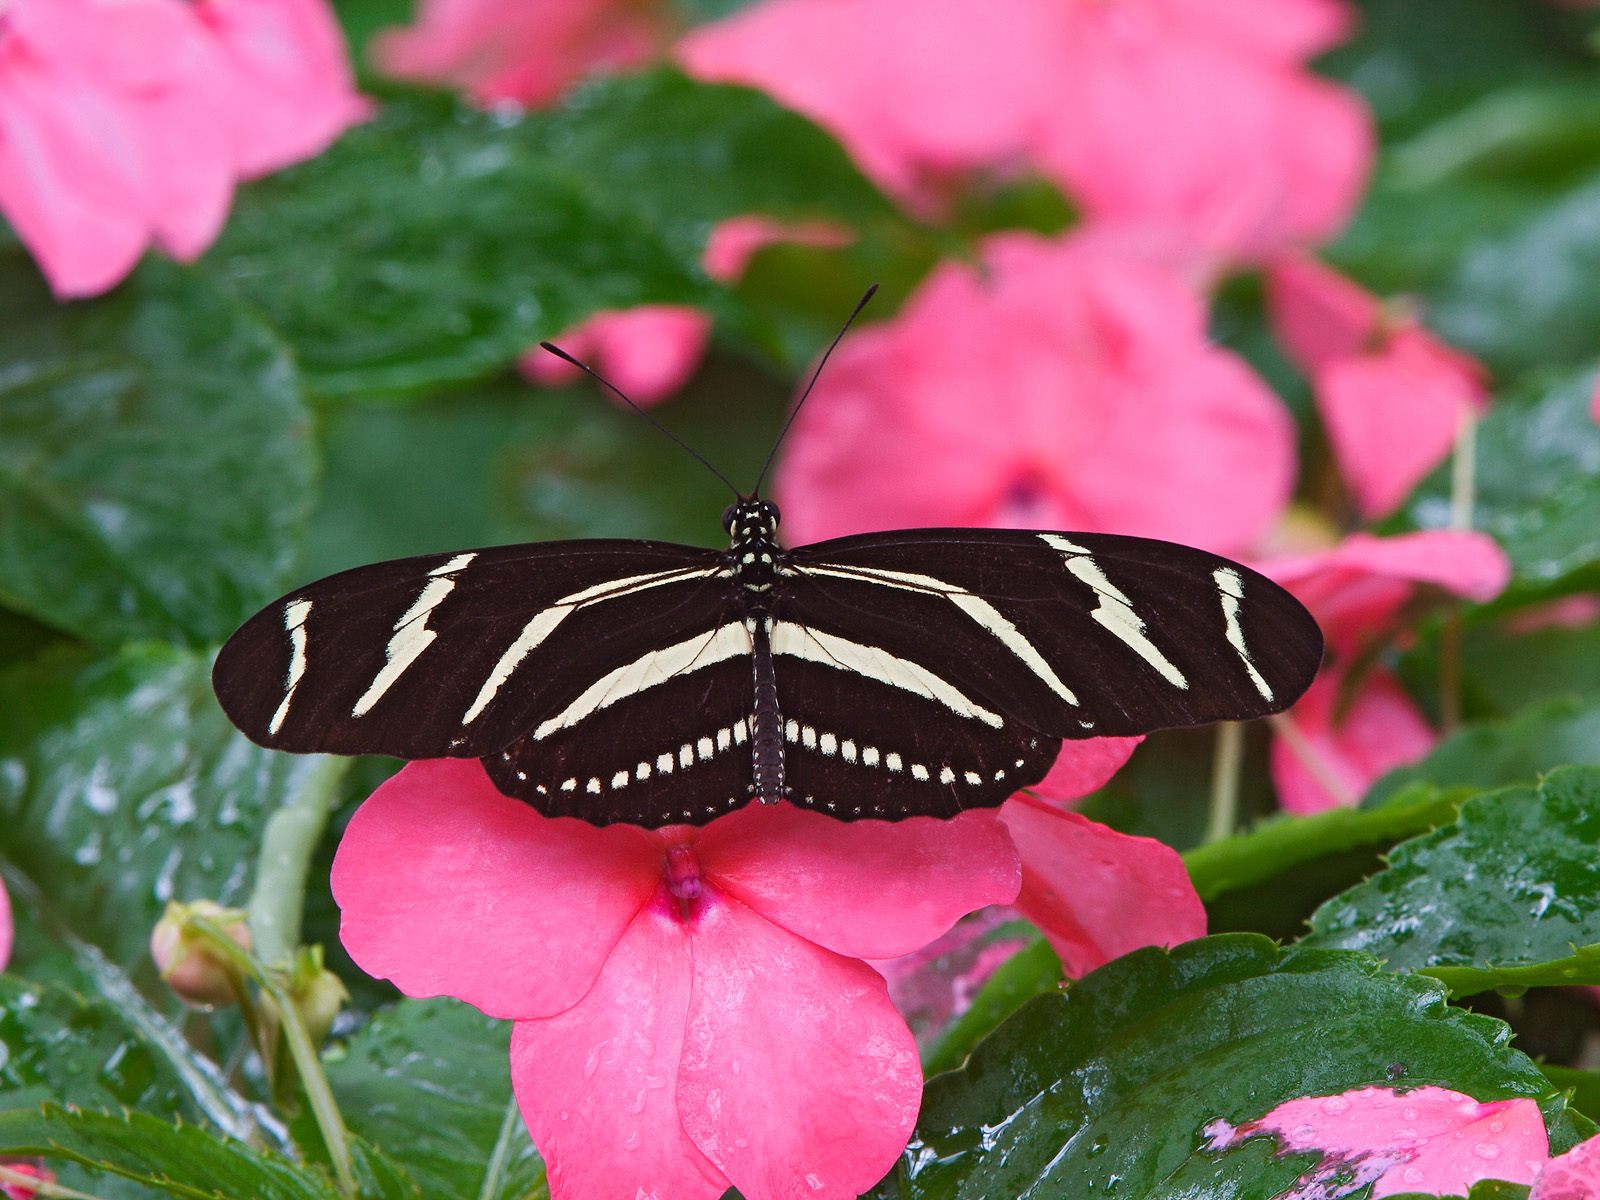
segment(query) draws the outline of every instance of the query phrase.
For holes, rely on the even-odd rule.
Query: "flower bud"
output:
[[[190,924],[192,918],[204,918],[220,928],[236,943],[248,951],[253,943],[242,910],[225,908],[207,899],[189,903],[171,902],[152,933],[151,952],[164,980],[176,995],[190,1005],[202,1008],[235,1004],[238,973]]]
[[[53,1183],[57,1180],[54,1173],[35,1162],[0,1160],[0,1168],[4,1168],[9,1177],[0,1177],[0,1196],[10,1200],[32,1200],[37,1194],[37,1190],[25,1183],[16,1181],[14,1176],[24,1176],[45,1183]]]
[[[325,967],[322,946],[314,945],[299,948],[294,959],[287,984],[289,998],[313,1042],[318,1045],[327,1037],[335,1019],[349,999],[349,994],[339,977]],[[268,1020],[276,1022],[280,1019],[276,1003],[270,993],[261,997],[262,1008]]]

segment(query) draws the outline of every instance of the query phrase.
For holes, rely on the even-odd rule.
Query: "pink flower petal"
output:
[[[622,1196],[656,1196],[678,1200],[717,1200],[729,1182],[697,1149],[681,1125],[678,1094],[679,1068],[690,1001],[691,957],[690,936],[663,895],[639,914],[622,935],[589,992],[575,1006],[547,1019],[517,1022],[511,1043],[511,1075],[519,1106],[548,1169],[552,1200],[608,1200]]]
[[[723,900],[713,895],[700,912],[693,931],[694,979],[678,1091],[682,1125],[697,1146],[748,1200],[847,1200],[872,1187],[892,1167],[911,1132],[920,1102],[922,1076],[914,1039],[889,1000],[884,980],[866,964],[833,954],[766,921],[736,900]]]
[[[551,340],[565,350],[582,359],[636,402],[649,407],[678,392],[692,374],[703,353],[710,331],[710,318],[696,309],[680,306],[644,306],[594,315],[577,328]],[[541,349],[530,350],[522,361],[523,373],[540,384],[553,385],[567,384],[582,374],[578,369]]]
[[[1373,1200],[1404,1193],[1464,1195],[1478,1180],[1493,1179],[1530,1184],[1548,1156],[1548,1142],[1539,1106],[1529,1098],[1483,1102],[1447,1089],[1429,1085],[1403,1094],[1371,1086],[1332,1096],[1294,1099],[1236,1130],[1208,1130],[1214,1149],[1259,1133],[1273,1134],[1287,1152],[1322,1151],[1327,1157],[1323,1166],[1301,1180],[1284,1200],[1306,1200],[1328,1194],[1325,1186],[1335,1172],[1353,1172],[1352,1191],[1371,1181]]]
[[[1564,1154],[1550,1160],[1543,1168],[1534,1182],[1528,1200],[1596,1200],[1600,1195],[1600,1136],[1580,1143]]]
[[[230,76],[229,100],[234,151],[240,172],[247,178],[267,173],[321,152],[349,126],[366,118],[372,106],[356,92],[342,34],[326,0],[202,0],[194,6],[197,17],[214,37]]]
[[[410,996],[458,996],[493,1016],[523,1018],[555,1015],[584,996],[627,925],[656,889],[664,870],[663,851],[645,832],[630,826],[595,827],[573,818],[551,819],[496,791],[475,759],[411,763],[380,787],[357,811],[343,836],[332,869],[332,892],[342,911],[341,941],[367,973],[389,979]]]
[[[1205,935],[1205,912],[1178,854],[1157,840],[1120,834],[1086,818],[1018,795],[1007,801],[1000,813],[1022,856],[1023,883],[1016,907],[1040,928],[1060,956],[1067,975],[1077,977],[1117,957],[1147,945],[1169,946]]]
[[[1266,273],[1268,310],[1277,336],[1301,370],[1310,376],[1334,360],[1358,355],[1372,346],[1385,315],[1379,298],[1346,277],[1306,254],[1290,253],[1273,260]]]
[[[1306,814],[1357,803],[1383,774],[1423,758],[1437,741],[1437,735],[1394,677],[1383,668],[1371,668],[1341,712],[1338,707],[1343,674],[1336,670],[1324,671],[1285,717],[1296,737],[1275,737],[1270,754],[1271,772],[1281,806],[1291,813]]]
[[[1375,519],[1393,512],[1424,477],[1450,454],[1462,421],[1476,415],[1486,401],[1480,370],[1421,331],[1413,329],[1396,332],[1379,352],[1331,360],[1317,371],[1315,379],[1318,404],[1336,457],[1364,518]]]
[[[14,939],[14,926],[10,900],[2,878],[0,880],[0,972],[4,971],[9,961]]]
[[[895,822],[872,820],[844,822],[786,804],[771,806],[749,805],[706,826],[694,847],[705,875],[718,888],[794,934],[841,954],[858,958],[888,958],[914,951],[948,930],[961,916],[989,904],[1011,902],[1020,886],[1017,854],[1004,827],[992,810],[970,810],[950,820],[918,818]]]
[[[1007,234],[985,244],[985,273],[954,262],[935,269],[895,320],[846,338],[798,419],[780,464],[775,487],[788,534],[800,543],[866,530],[930,524],[1107,530],[1164,537],[1225,551],[1242,549],[1270,526],[1287,500],[1294,472],[1293,426],[1280,403],[1238,358],[1208,342],[1203,304],[1186,285],[1159,270],[1113,257],[1076,242]]]
[[[480,103],[515,102],[536,108],[553,102],[570,83],[594,69],[624,69],[642,64],[660,41],[662,17],[656,6],[619,0],[534,0],[511,5],[498,0],[425,0],[412,27],[384,31],[372,40],[371,53],[379,69],[398,78],[463,87]]]
[[[1058,804],[1066,804],[1075,801],[1104,786],[1123,767],[1144,738],[1138,736],[1123,738],[1097,738],[1065,741],[1047,777],[1029,789],[1039,798]]]
[[[1510,562],[1493,538],[1479,532],[1438,530],[1382,538],[1363,533],[1352,534],[1332,550],[1257,562],[1260,570],[1295,594],[1317,619],[1331,648],[1342,654],[1353,653],[1369,635],[1390,628],[1418,585],[1429,585],[1481,604],[1500,594],[1510,580]]]

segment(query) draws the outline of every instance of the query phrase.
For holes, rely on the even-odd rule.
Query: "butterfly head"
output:
[[[723,526],[736,545],[754,541],[770,542],[774,540],[780,517],[779,508],[771,501],[754,499],[740,501],[729,506],[723,514]]]

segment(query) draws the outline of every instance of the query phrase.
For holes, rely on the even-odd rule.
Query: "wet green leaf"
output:
[[[152,259],[122,288],[101,300],[55,305],[24,258],[4,254],[0,259],[0,539],[0,601],[49,625],[107,645],[142,637],[204,642],[219,640],[284,584],[310,497],[313,462],[297,373],[279,341],[239,305],[197,274]]]
[[[1592,1120],[1600,1119],[1600,1071],[1565,1067],[1544,1062],[1540,1068],[1556,1087],[1571,1094],[1570,1104],[1573,1109]]]
[[[1600,699],[1566,697],[1533,706],[1513,718],[1467,725],[1443,741],[1418,763],[1388,773],[1375,784],[1363,802],[1364,807],[1386,805],[1404,791],[1419,784],[1445,788],[1468,788],[1475,792],[1516,783],[1531,783],[1541,774],[1563,764],[1600,762]]]
[[[1600,812],[1600,768],[1564,767],[1550,773],[1535,788],[1518,787],[1478,796],[1464,803],[1456,823],[1395,847],[1385,870],[1324,904],[1314,916],[1307,946],[1364,950],[1381,958],[1394,970],[1425,971],[1444,981],[1458,996],[1498,987],[1600,984]]]
[[[51,1104],[38,1110],[0,1111],[0,1154],[43,1157],[50,1161],[64,1161],[127,1179],[181,1200],[341,1200],[330,1179],[269,1152],[255,1150],[192,1125],[171,1125],[141,1112],[108,1113],[66,1110]]]
[[[1270,1139],[1248,1139],[1227,1152],[1206,1152],[1205,1129],[1218,1118],[1236,1125],[1294,1097],[1393,1083],[1399,1070],[1408,1085],[1441,1084],[1484,1099],[1525,1096],[1541,1101],[1558,1145],[1575,1136],[1561,1099],[1530,1061],[1508,1047],[1505,1025],[1449,1007],[1443,987],[1431,980],[1383,974],[1374,959],[1359,954],[1279,948],[1263,937],[1227,934],[1164,950],[1144,949],[1105,966],[1058,995],[1033,1000],[977,1047],[964,1069],[930,1080],[914,1139],[899,1172],[879,1192],[905,1200],[1009,1196],[1124,1196],[1164,1200],[1278,1195],[1309,1163],[1308,1156],[1277,1157]]]
[[[473,112],[424,98],[396,99],[374,122],[347,135],[325,155],[247,190],[225,234],[206,261],[284,333],[321,392],[414,391],[495,372],[540,339],[554,337],[594,311],[652,303],[690,303],[736,309],[700,272],[699,253],[714,221],[756,212],[784,219],[827,217],[850,224],[889,218],[891,211],[832,140],[812,124],[748,89],[694,83],[673,71],[586,84],[555,111],[516,118]]]
[[[1478,427],[1475,526],[1494,536],[1509,556],[1515,573],[1511,593],[1567,591],[1600,585],[1600,429],[1588,411],[1596,377],[1592,367],[1568,375],[1553,384],[1535,384],[1497,402]],[[1449,464],[1444,465],[1421,485],[1391,528],[1446,528],[1449,523]],[[1589,353],[1600,347],[1599,337]]]
[[[0,676],[0,850],[33,884],[46,908],[44,923],[91,944],[146,983],[154,983],[147,939],[167,900],[206,898],[240,904],[251,882],[252,856],[264,817],[317,766],[317,759],[278,754],[255,747],[230,727],[210,692],[208,659],[189,652],[147,644],[98,661],[76,653],[52,653]]]
[[[509,1068],[510,1023],[489,1018],[454,1000],[405,1000],[379,1013],[349,1041],[327,1056],[330,1082],[351,1129],[404,1163],[429,1200],[520,1200],[543,1186],[543,1168],[520,1118],[512,1107]],[[487,1169],[498,1153],[502,1164],[497,1185],[484,1192]]]

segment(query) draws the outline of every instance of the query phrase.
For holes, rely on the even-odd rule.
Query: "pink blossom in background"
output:
[[[680,390],[698,365],[710,337],[711,317],[689,306],[659,305],[599,313],[551,341],[592,367],[642,406],[656,404]],[[840,245],[849,241],[849,231],[823,223],[803,223],[787,226],[754,216],[728,219],[712,230],[703,253],[703,267],[711,278],[730,283],[742,274],[750,259],[763,247],[785,241],[813,245]],[[583,373],[576,367],[538,348],[525,354],[519,366],[526,378],[548,387],[573,383]]]
[[[1600,1195],[1600,1136],[1580,1143],[1564,1154],[1551,1159],[1541,1170],[1534,1182],[1528,1200],[1596,1200]]]
[[[0,879],[0,971],[4,971],[9,961],[14,937],[14,927],[10,901],[3,879]]]
[[[1190,0],[1015,0],[997,22],[990,6],[971,0],[768,0],[687,34],[675,52],[688,71],[702,78],[757,85],[831,130],[880,184],[924,216],[939,212],[950,188],[972,173],[1013,175],[1032,167],[1061,183],[1089,220],[1140,231],[1171,246],[1175,265],[1255,261],[1287,246],[1324,241],[1344,225],[1361,193],[1374,152],[1370,119],[1355,94],[1306,73],[1299,60],[1341,38],[1350,25],[1346,6],[1312,0],[1284,4],[1206,5]]]
[[[1488,404],[1484,368],[1474,359],[1452,349],[1422,329],[1414,317],[1388,313],[1378,299],[1348,279],[1306,256],[1285,256],[1268,271],[1268,304],[1281,341],[1313,382],[1316,398],[1335,455],[1363,516],[1371,520],[1391,513],[1426,475],[1450,453],[1462,421],[1479,415]]]
[[[1474,1183],[1491,1179],[1530,1185],[1549,1156],[1548,1141],[1540,1108],[1532,1099],[1517,1099],[1483,1102],[1441,1087],[1427,1086],[1403,1093],[1371,1086],[1336,1095],[1294,1099],[1235,1129],[1219,1121],[1206,1129],[1210,1150],[1225,1149],[1243,1139],[1264,1134],[1274,1136],[1285,1153],[1322,1152],[1323,1162],[1304,1175],[1281,1200],[1312,1200],[1332,1194],[1329,1188],[1337,1175],[1344,1195],[1372,1183],[1371,1200],[1412,1192],[1434,1195],[1465,1195]]]
[[[341,82],[328,76],[332,17],[321,6],[286,9],[263,16],[255,6],[266,0],[211,0],[203,11],[181,0],[12,0],[0,16],[0,208],[61,298],[97,294],[120,282],[152,242],[179,260],[193,260],[213,242],[226,218],[235,180],[313,152],[364,111],[344,75]],[[284,71],[280,60],[286,46],[308,54],[302,70]]]
[[[22,1162],[7,1160],[0,1160],[0,1165],[15,1174],[38,1180],[43,1183],[55,1183],[57,1178],[55,1173],[36,1162]],[[39,1194],[37,1189],[22,1183],[0,1183],[0,1195],[10,1200],[31,1200]]]
[[[1357,532],[1331,550],[1257,562],[1257,568],[1296,595],[1316,617],[1323,631],[1331,661],[1301,700],[1285,714],[1271,753],[1272,774],[1281,804],[1290,812],[1307,813],[1355,803],[1383,773],[1423,757],[1438,737],[1390,671],[1374,664],[1355,677],[1349,673],[1359,657],[1397,635],[1405,607],[1425,588],[1480,603],[1495,598],[1510,580],[1510,564],[1501,548],[1485,534],[1467,531],[1430,531],[1384,538]]]
[[[333,864],[333,890],[343,912],[341,938],[358,963],[415,996],[455,994],[493,1015],[515,1019],[511,1069],[519,1103],[547,1164],[555,1200],[645,1194],[714,1200],[731,1184],[752,1200],[795,1195],[796,1180],[806,1180],[805,1196],[852,1198],[892,1167],[915,1121],[922,1081],[914,1042],[878,974],[860,960],[906,954],[936,937],[969,910],[1014,898],[1020,880],[1016,853],[999,817],[984,810],[952,819],[844,823],[786,806],[749,806],[701,828],[594,827],[573,819],[549,819],[495,791],[476,761],[409,764],[355,813]]]
[[[1266,532],[1286,504],[1295,472],[1294,433],[1286,410],[1240,358],[1208,341],[1204,306],[1191,289],[1167,273],[1066,240],[1050,241],[1021,234],[993,238],[984,245],[982,268],[949,262],[935,269],[893,320],[849,334],[834,356],[785,444],[774,487],[790,537],[798,544],[861,531],[930,525],[1053,528],[1145,534],[1237,554]]]
[[[229,95],[235,160],[240,177],[251,179],[321,153],[346,129],[371,115],[372,105],[356,91],[343,35],[326,0],[196,0],[193,10],[218,43],[230,82]]]
[[[1065,741],[1047,776],[1027,790],[1040,799],[1064,807],[1105,786],[1127,762],[1135,750],[1144,740],[1143,736],[1128,737],[1104,737]]]
[[[644,64],[665,43],[666,6],[641,0],[424,0],[412,26],[383,31],[371,43],[371,56],[380,70],[397,78],[462,88],[481,104],[511,102],[530,107],[549,105],[574,81],[595,70],[624,70]]]

